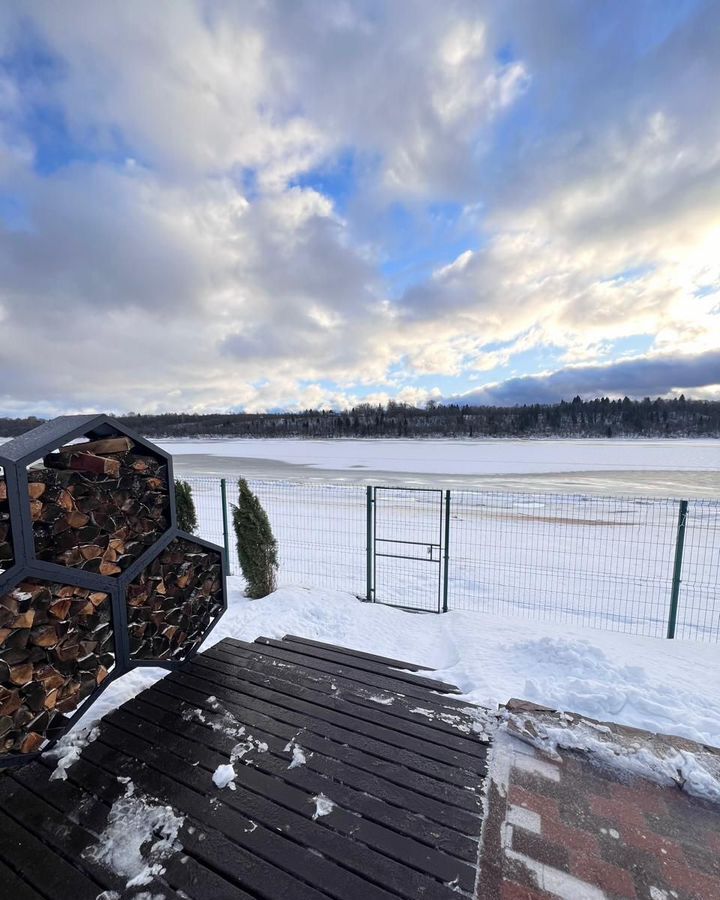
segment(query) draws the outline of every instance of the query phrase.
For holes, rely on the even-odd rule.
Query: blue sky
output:
[[[111,9],[88,1],[39,2],[0,7],[0,320],[3,324],[1,415],[91,410],[201,410],[342,407],[358,401],[453,399],[517,403],[601,394],[720,396],[716,360],[720,337],[720,121],[708,101],[720,84],[720,8],[713,2],[509,2],[376,0],[221,3],[130,0]]]

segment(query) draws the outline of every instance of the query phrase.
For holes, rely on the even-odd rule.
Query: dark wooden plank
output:
[[[387,666],[404,669],[411,671],[433,671],[430,667],[424,666],[409,662],[381,656],[352,649],[309,639],[300,636],[287,634],[283,637],[283,641],[302,644],[320,649],[324,649],[342,653],[347,656],[352,656],[383,664]]]
[[[446,779],[445,774],[450,767],[433,764],[432,760],[387,745],[354,731],[339,727],[311,715],[312,707],[308,704],[298,710],[291,698],[281,706],[273,692],[263,690],[251,684],[245,685],[245,690],[240,691],[234,686],[227,687],[218,680],[214,681],[197,676],[200,669],[175,672],[163,679],[163,683],[151,688],[161,691],[168,685],[178,684],[187,686],[207,696],[214,695],[230,705],[239,701],[245,703],[247,698],[260,701],[259,708],[278,719],[326,738],[351,747],[377,759],[373,766],[377,768],[387,761],[405,771],[406,783],[437,799],[475,812],[480,804],[479,798],[469,793],[467,779],[452,772],[452,782]],[[423,780],[406,778],[409,773],[422,776]]]
[[[319,765],[318,760],[322,760],[322,771],[327,771],[333,779],[382,798],[395,805],[417,813],[429,820],[465,834],[474,834],[478,802],[469,804],[466,795],[458,793],[462,800],[459,807],[443,799],[437,800],[430,793],[433,786],[427,779],[389,761],[377,760],[345,744],[316,735],[297,726],[269,716],[267,706],[250,698],[239,697],[242,702],[226,702],[226,706],[241,721],[252,727],[260,727],[286,741],[294,739],[301,735],[303,744],[312,754],[307,764],[314,768]],[[142,701],[157,705],[161,708],[174,708],[177,699],[208,714],[214,714],[215,708],[208,700],[208,694],[163,680],[153,690],[143,692]]]
[[[78,821],[78,808],[71,808],[69,812],[50,800],[53,789],[58,793],[66,782],[48,779],[51,772],[38,764],[30,770],[17,769],[9,773],[14,784],[12,789],[14,817],[45,844],[72,863],[79,866],[106,889],[124,893],[127,880],[85,856],[83,852],[97,842],[96,835],[104,830],[110,807],[99,808],[90,828],[87,820],[81,825]],[[167,900],[177,900],[177,893],[161,879],[153,878],[142,887],[149,894],[161,893]]]
[[[257,716],[242,716],[241,722],[257,738],[268,743],[269,752],[255,757],[255,766],[276,775],[313,794],[332,794],[341,806],[359,812],[364,817],[466,861],[475,863],[477,856],[477,842],[481,821],[478,814],[476,828],[472,830],[473,838],[432,821],[412,810],[386,800],[388,785],[377,778],[373,784],[365,779],[362,790],[336,777],[345,775],[333,762],[304,745],[302,736],[286,734],[283,738],[273,734]],[[123,706],[135,715],[220,751],[226,751],[231,738],[224,731],[224,714],[217,711],[203,713],[205,724],[192,719],[185,714],[192,711],[191,705],[181,701],[174,709],[158,704],[158,696],[145,693]],[[285,749],[294,737],[305,753],[305,764],[289,769],[292,752]]]
[[[68,770],[66,780],[46,781],[43,787],[49,802],[67,815],[72,815],[84,827],[97,831],[102,830],[109,808],[106,800],[122,793],[123,787],[116,779],[82,759]],[[183,852],[175,854],[164,861],[164,879],[177,892],[176,896],[200,900],[211,897],[215,900],[255,900],[255,895],[248,894],[196,860],[193,856]],[[86,789],[91,785],[96,792],[102,794],[102,800]],[[54,763],[41,761],[48,766],[47,777],[51,773]],[[160,891],[164,896],[169,890],[164,885]],[[25,770],[20,770],[17,777],[21,777]]]
[[[267,743],[269,752],[253,755],[252,766],[283,780],[312,796],[323,793],[343,808],[362,815],[364,820],[392,830],[410,839],[404,854],[404,860],[423,870],[429,857],[431,867],[436,862],[436,853],[427,854],[428,847],[474,864],[477,856],[477,841],[430,822],[423,817],[390,805],[380,798],[349,788],[343,783],[334,780],[326,773],[307,767],[307,757],[314,755],[307,749],[305,764],[289,768],[292,757],[291,751],[286,750],[287,742],[262,729],[243,723],[256,739]],[[176,709],[161,709],[139,697],[126,703],[122,708],[162,730],[181,736],[226,755],[230,754],[237,741],[237,736],[226,733],[226,725],[220,712],[206,716],[205,724],[190,720],[181,713],[189,708],[181,702]],[[356,830],[357,822],[352,822],[354,838],[374,846],[377,840],[384,842],[384,833],[379,830],[365,838],[364,829]],[[476,835],[480,830],[480,816],[478,816]],[[425,844],[425,848],[417,848],[417,843]]]
[[[340,898],[389,898],[387,891],[413,900],[418,896],[450,898],[452,893],[443,884],[455,880],[466,889],[473,889],[475,868],[425,847],[397,833],[368,822],[337,805],[329,815],[312,822],[313,794],[257,769],[253,762],[236,764],[235,791],[218,791],[212,784],[212,774],[217,766],[228,762],[229,756],[139,719],[123,708],[113,713],[105,720],[103,732],[114,745],[153,766],[167,766],[169,752],[179,758],[171,764],[173,776],[198,790],[205,789],[227,806],[240,809],[258,824],[255,833],[268,853],[269,835],[275,838],[275,831],[288,835],[325,858],[323,866],[314,861],[302,877]],[[287,846],[276,849],[278,859],[286,860]],[[212,820],[217,828],[218,810],[216,806]],[[162,750],[156,750],[158,740],[163,740]],[[267,834],[260,833],[264,825],[268,830]],[[265,756],[256,752],[252,757]]]
[[[0,861],[0,897],[7,898],[11,898],[11,900],[43,900],[43,896],[29,885],[17,874],[4,863]]]
[[[287,642],[260,636],[253,642],[287,651],[295,654],[304,661],[308,658],[324,661],[362,672],[390,678],[404,683],[445,694],[456,694],[461,693],[457,686],[449,683],[414,674],[402,668],[398,669],[360,656],[344,656],[334,650],[303,645],[299,645]]]
[[[84,856],[84,851],[97,842],[95,836],[68,819],[18,780],[10,777],[3,780],[0,797],[4,810],[45,845],[50,865],[54,857],[48,852],[51,848],[53,853],[63,858],[71,865],[78,866],[105,889],[121,891],[126,887],[126,880]],[[155,889],[166,890],[163,884],[147,885],[150,890]]]
[[[391,720],[388,727],[381,711],[370,714],[362,708],[355,708],[306,687],[277,679],[272,676],[248,671],[239,674],[234,666],[221,660],[218,653],[197,658],[187,669],[188,674],[206,678],[228,687],[247,690],[250,684],[272,692],[276,701],[321,720],[378,741],[392,747],[412,754],[424,772],[430,766],[433,774],[449,782],[463,786],[467,784],[466,772],[474,773],[478,779],[486,775],[485,746],[479,743],[471,747],[478,755],[459,752],[415,735],[399,731]]]
[[[410,680],[416,677],[394,670],[388,670],[388,674],[377,674],[317,658],[307,654],[302,654],[283,647],[276,647],[266,643],[249,643],[227,638],[221,644],[255,652],[260,652],[285,662],[300,662],[310,670],[314,669],[378,688],[404,694],[421,699],[427,699],[429,688],[421,684],[417,684]],[[447,693],[460,693],[456,687],[449,685]],[[443,693],[442,684],[438,682],[437,694]],[[460,701],[454,700],[457,705],[462,706]]]
[[[350,669],[347,676],[320,670],[307,665],[294,658],[280,659],[273,655],[273,649],[266,645],[250,644],[243,648],[224,640],[205,651],[202,658],[217,653],[234,659],[240,670],[275,670],[274,675],[291,680],[301,673],[304,682],[326,692],[359,693],[363,696],[381,695],[394,697],[396,702],[407,705],[408,710],[420,705],[439,714],[466,715],[469,704],[454,697],[421,689],[421,694],[406,694],[400,684],[377,686],[358,679]]]
[[[0,809],[0,857],[9,867],[22,872],[25,879],[40,894],[52,900],[64,900],[71,895],[74,900],[95,900],[103,888],[79,870],[61,858],[48,852],[44,844],[29,831],[8,815],[5,810]]]
[[[65,781],[48,781],[53,764],[46,760],[8,774],[0,784],[0,881],[18,882],[17,900],[66,900],[70,883],[73,900],[95,897],[105,889],[130,897],[120,877],[82,856],[104,827],[112,803],[125,791],[119,777],[128,777],[149,800],[170,805],[185,818],[178,838],[183,848],[163,862],[165,873],[145,889],[171,900],[181,897],[220,900],[398,900],[446,900],[473,893],[482,816],[481,783],[486,771],[486,747],[470,731],[475,720],[470,705],[441,692],[457,688],[413,674],[424,667],[288,635],[288,640],[259,639],[255,644],[227,639],[106,717],[97,740],[87,746]],[[226,763],[251,733],[254,750],[235,762],[235,790],[217,790],[211,779],[217,765]],[[313,821],[314,799],[321,792],[337,804],[329,814]],[[303,748],[305,763],[290,770],[292,741]],[[39,875],[29,862],[41,856],[46,863]],[[70,875],[58,891],[57,868]],[[391,707],[374,699],[377,691],[392,699]]]
[[[363,695],[372,693],[353,683],[349,690],[340,688],[329,675],[319,681],[314,676],[308,680],[305,668],[291,664],[282,668],[275,667],[272,660],[260,655],[249,656],[240,674],[233,656],[225,652],[221,644],[204,653],[194,661],[201,664],[213,659],[226,664],[225,672],[247,678],[250,672],[261,672],[265,677],[263,684],[292,693],[304,688],[306,698],[325,706],[346,712],[358,718],[387,727],[402,734],[415,736],[425,743],[435,743],[441,748],[441,755],[449,749],[485,759],[487,748],[472,730],[476,720],[466,713],[446,712],[433,707],[425,708],[419,705],[422,701],[415,700],[410,704],[403,695],[383,692],[392,702],[388,704],[374,702]],[[450,764],[461,765],[459,759],[447,759]]]
[[[134,739],[104,722],[100,736],[84,749],[82,759],[71,768],[78,769],[83,781],[91,777],[87,767],[92,766],[111,776],[130,777],[141,791],[183,812],[186,818],[178,838],[186,852],[251,894],[272,897],[296,897],[300,900],[319,900],[333,894],[315,888],[290,873],[291,868],[307,868],[307,855],[301,848],[266,830],[254,837],[259,829],[249,817],[196,789],[189,789],[173,777],[180,760],[161,748],[143,747],[143,755],[148,754],[152,759],[139,759],[125,751]],[[279,843],[283,846],[284,856],[280,864],[268,863],[267,856]],[[105,739],[117,742],[120,737],[124,749],[105,743]],[[320,867],[320,859],[313,861]],[[233,834],[230,839],[224,831]]]

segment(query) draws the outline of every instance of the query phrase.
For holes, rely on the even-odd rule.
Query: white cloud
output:
[[[570,364],[603,361],[615,341],[644,333],[656,336],[650,354],[698,354],[720,346],[720,124],[699,100],[720,77],[720,60],[709,39],[718,14],[701,9],[640,56],[627,36],[652,30],[636,9],[609,11],[607,47],[593,51],[581,9],[449,2],[225,3],[126,2],[112,7],[72,0],[7,5],[0,10],[0,49],[8,63],[0,72],[0,196],[18,201],[17,222],[0,207],[0,305],[3,408],[10,411],[261,408],[343,404],[366,394],[426,399],[437,391],[414,386],[419,376],[466,378],[510,368],[520,355],[555,347]],[[468,242],[394,300],[380,266],[390,253],[372,227],[399,200],[419,219],[429,204],[458,203]],[[341,205],[319,181],[300,187],[298,177],[347,153],[357,162],[355,196]],[[31,114],[39,106],[63,124],[62,144],[75,161],[50,171],[39,166],[43,130]]]

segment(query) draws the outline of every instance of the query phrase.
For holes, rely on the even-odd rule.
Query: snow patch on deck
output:
[[[159,804],[153,798],[137,793],[134,783],[128,779],[118,779],[125,784],[125,793],[116,800],[110,810],[105,828],[96,842],[83,852],[83,856],[104,866],[126,880],[126,887],[140,886],[148,883],[165,871],[163,863],[174,853],[181,849],[177,836],[184,822],[184,816],[176,814],[171,806]]]

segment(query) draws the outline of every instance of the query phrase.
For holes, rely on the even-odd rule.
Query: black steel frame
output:
[[[227,608],[226,580],[229,573],[225,548],[180,530],[177,523],[172,456],[126,426],[104,414],[60,417],[45,423],[0,447],[0,462],[7,486],[14,559],[11,567],[0,573],[0,596],[10,591],[26,578],[38,578],[109,593],[111,602],[115,655],[115,664],[103,683],[68,716],[64,735],[114,680],[135,668],[152,667],[175,670],[194,656],[197,651],[190,651],[183,660],[139,660],[131,658],[129,648],[126,589],[148,564],[177,537],[217,552],[221,561],[222,583],[222,609],[205,631],[197,647],[207,638]],[[106,576],[36,559],[28,490],[27,466],[78,437],[96,439],[118,435],[127,437],[153,455],[162,459],[167,464],[170,525],[167,530],[124,571],[117,576]],[[28,763],[50,749],[62,735],[58,734],[36,753],[0,755],[0,768]]]

